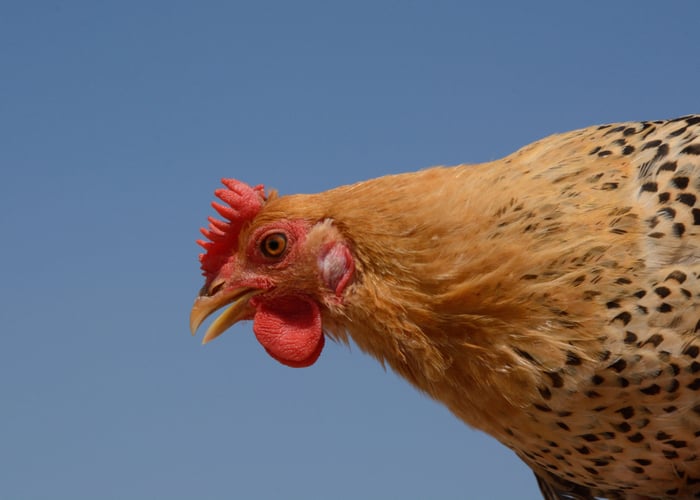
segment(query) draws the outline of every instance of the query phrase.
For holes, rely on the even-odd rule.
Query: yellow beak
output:
[[[190,328],[193,336],[205,319],[215,312],[228,305],[229,307],[213,321],[206,331],[202,343],[205,344],[219,336],[238,321],[250,317],[254,311],[250,306],[248,302],[251,297],[261,292],[262,290],[246,288],[237,288],[218,292],[211,296],[200,296],[196,298],[190,314]]]

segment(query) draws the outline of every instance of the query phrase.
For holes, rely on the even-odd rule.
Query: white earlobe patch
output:
[[[348,248],[342,243],[334,243],[328,247],[319,258],[319,266],[322,278],[327,287],[335,292],[337,296],[341,295],[344,289],[351,279],[354,269],[354,262],[351,254]]]

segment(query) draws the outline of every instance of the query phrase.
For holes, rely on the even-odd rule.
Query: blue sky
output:
[[[201,284],[195,243],[221,176],[277,188],[283,193],[314,192],[353,181],[440,164],[471,163],[495,159],[548,134],[611,121],[667,118],[700,111],[699,2],[552,2],[378,1],[346,2],[132,2],[1,2],[0,13],[0,229],[4,239],[0,257],[0,396],[0,498],[17,499],[303,499],[539,498],[532,475],[510,452],[489,437],[467,428],[442,408],[356,350],[329,343],[317,365],[300,371],[283,367],[264,354],[245,322],[204,348],[187,330],[188,311]]]

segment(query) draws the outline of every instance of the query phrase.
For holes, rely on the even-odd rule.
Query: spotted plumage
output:
[[[530,160],[554,164],[538,174],[561,186],[560,196],[572,202],[576,210],[582,210],[591,191],[607,191],[615,202],[600,206],[590,215],[602,237],[568,255],[569,263],[581,263],[581,273],[572,272],[576,264],[562,278],[577,293],[566,300],[592,304],[592,313],[603,317],[596,337],[581,348],[586,357],[568,352],[552,365],[550,352],[540,355],[531,350],[515,354],[541,374],[537,397],[521,420],[510,422],[502,438],[552,487],[550,498],[570,492],[576,498],[623,498],[634,494],[657,498],[700,498],[700,218],[697,196],[700,187],[700,115],[670,121],[631,123],[600,127],[562,135],[557,146],[568,153],[553,162],[549,155],[560,154],[555,148],[542,151],[537,143],[514,155],[538,155]],[[594,168],[586,163],[586,156],[599,158]],[[561,262],[552,262],[551,272],[560,273]],[[565,237],[576,237],[575,228],[567,228]]]
[[[192,312],[194,330],[213,309],[232,304],[204,337],[209,341],[239,319],[253,319],[257,338],[274,358],[294,367],[313,364],[323,348],[321,329],[333,339],[354,343],[447,407],[468,424],[490,434],[510,448],[532,468],[547,499],[700,498],[700,115],[665,121],[623,123],[583,129],[542,139],[498,161],[388,176],[316,194],[282,197],[227,180],[228,191],[218,195],[232,207],[216,207],[230,222],[213,221],[202,260],[207,282]],[[271,235],[280,238],[279,259],[259,250]]]

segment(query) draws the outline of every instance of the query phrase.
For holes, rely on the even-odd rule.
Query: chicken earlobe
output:
[[[345,244],[341,243],[333,243],[327,247],[319,259],[319,267],[324,284],[336,294],[337,298],[341,296],[345,288],[351,280],[354,272],[354,262],[351,253]]]

